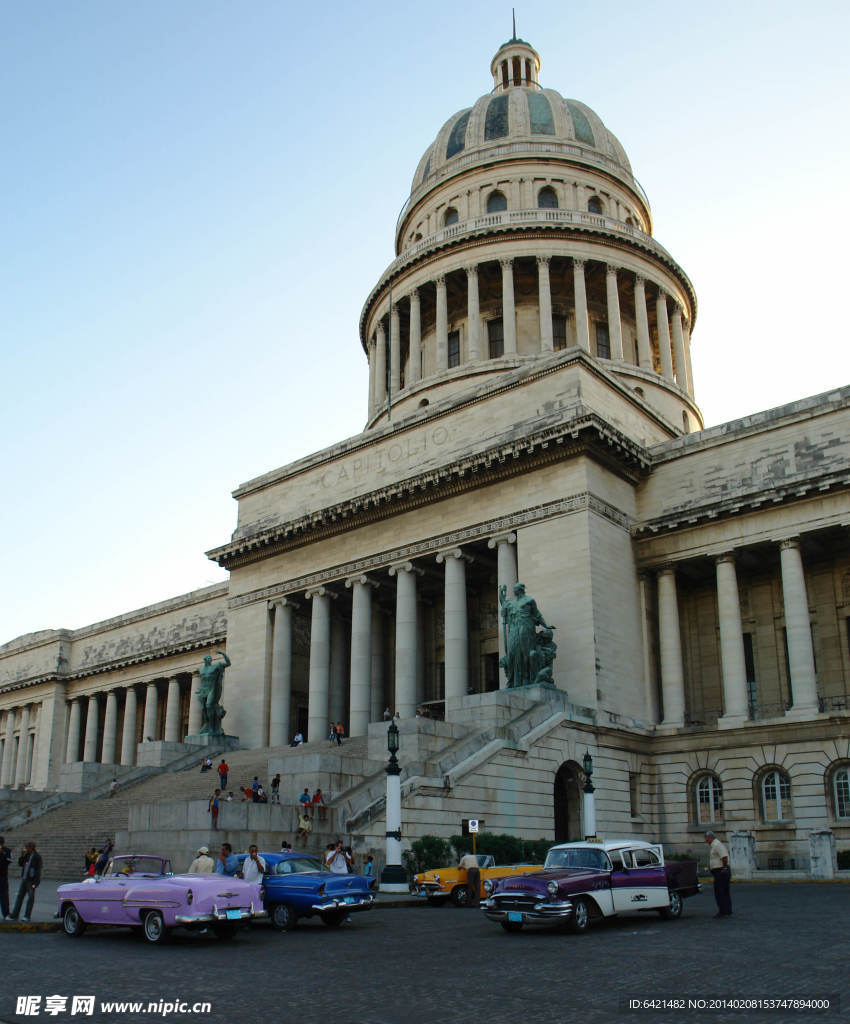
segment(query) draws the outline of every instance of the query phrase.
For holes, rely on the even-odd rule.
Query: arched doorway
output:
[[[580,768],[576,762],[568,761],[560,766],[556,774],[554,784],[554,801],[555,843],[561,843],[582,840]]]

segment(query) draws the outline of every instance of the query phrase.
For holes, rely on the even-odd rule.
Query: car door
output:
[[[621,864],[616,864],[611,879],[614,907],[615,913],[620,913],[666,907],[669,902],[666,874],[659,852],[655,848],[639,847],[620,850]]]
[[[128,881],[127,876],[120,875],[104,875],[94,883],[88,904],[90,911],[85,920],[91,922],[121,924],[128,923],[123,902],[127,893]]]

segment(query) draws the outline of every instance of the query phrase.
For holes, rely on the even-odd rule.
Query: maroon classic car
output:
[[[527,924],[565,924],[572,932],[583,933],[593,919],[610,917],[629,912],[655,910],[664,918],[675,919],[682,915],[682,899],[700,892],[696,861],[676,861],[665,864],[662,846],[634,839],[622,839],[600,842],[581,842],[558,845],[549,850],[543,870],[534,873],[485,881],[487,896],[480,905],[487,918],[499,922],[506,931],[517,931]]]

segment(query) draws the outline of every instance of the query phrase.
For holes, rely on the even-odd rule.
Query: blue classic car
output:
[[[369,910],[375,901],[373,891],[378,885],[376,878],[351,874],[337,874],[330,871],[318,858],[299,852],[294,851],[286,853],[259,853],[266,864],[266,872],[263,879],[264,905],[273,923],[282,930],[291,930],[300,918],[318,916],[326,926],[339,926],[351,913]]]

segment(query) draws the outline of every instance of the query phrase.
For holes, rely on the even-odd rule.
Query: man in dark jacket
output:
[[[5,844],[4,836],[0,836],[0,915],[4,918],[8,916],[10,907],[9,900],[8,877],[8,869],[11,859],[11,852]]]
[[[21,920],[29,923],[35,898],[35,891],[40,883],[42,867],[42,857],[37,853],[35,843],[31,841],[26,844],[24,851],[17,861],[22,868],[22,877],[15,904],[11,916],[11,920],[17,920],[20,909],[26,897],[27,901],[24,915]]]

